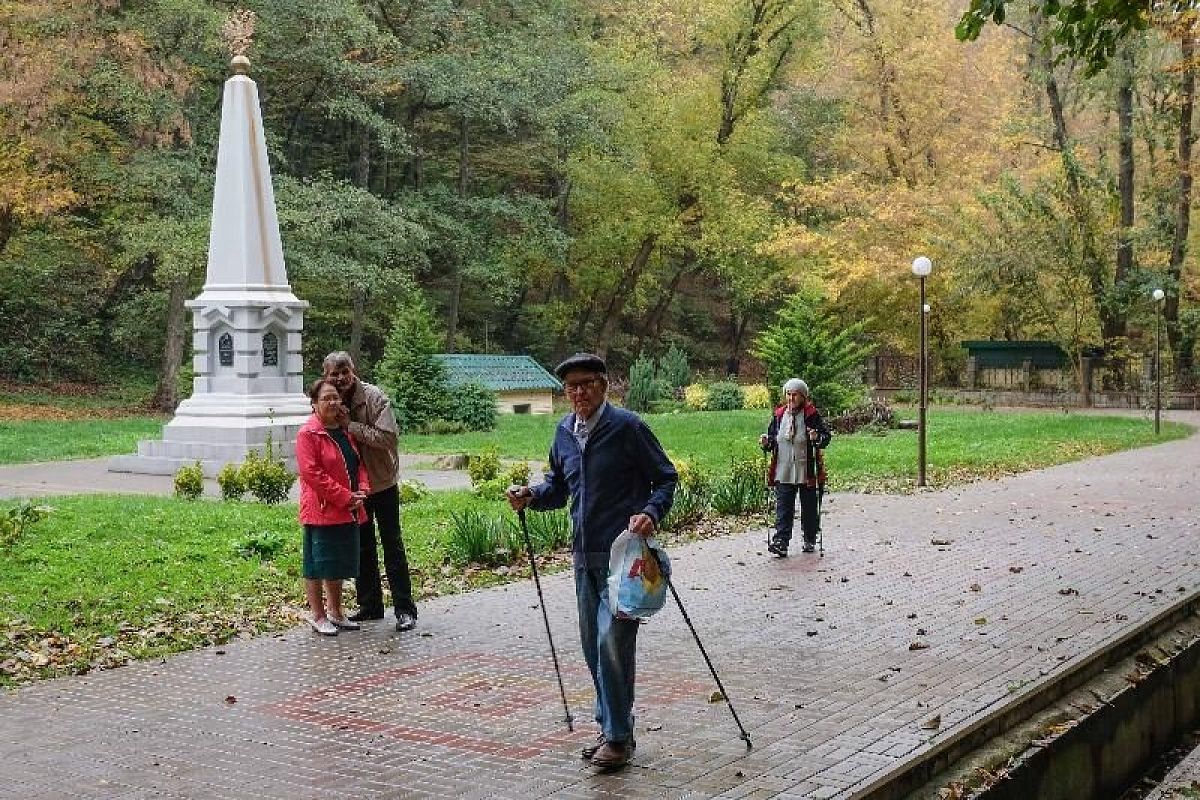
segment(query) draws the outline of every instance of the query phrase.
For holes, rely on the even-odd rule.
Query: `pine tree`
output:
[[[411,432],[423,430],[435,420],[447,417],[450,404],[450,398],[445,367],[435,356],[439,341],[434,331],[434,320],[423,299],[419,296],[398,308],[383,357],[377,366],[376,373],[380,384],[392,399],[394,410],[402,431]]]
[[[800,294],[792,297],[778,314],[775,322],[762,332],[756,340],[754,354],[766,365],[769,379],[776,387],[791,377],[800,377],[810,386],[811,400],[827,414],[836,414],[862,403],[866,391],[860,377],[863,361],[873,352],[873,347],[859,341],[867,320],[857,322],[838,331],[834,330],[835,321],[829,313],[821,309],[820,299]]]

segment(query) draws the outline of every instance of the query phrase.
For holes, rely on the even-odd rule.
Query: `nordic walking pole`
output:
[[[560,666],[553,640],[548,616],[540,582],[532,541],[526,523],[525,509],[523,508],[517,512],[520,525],[529,557],[533,579],[535,584],[542,612],[565,715],[565,721],[569,732],[573,732],[573,722],[565,692]]]
[[[660,560],[660,571],[666,579],[668,587],[704,659],[706,664],[740,731],[740,738],[745,742],[747,749],[752,748],[752,743],[749,735],[740,720],[731,702],[723,684],[704,647],[670,577],[667,569],[661,567]]]
[[[820,484],[817,490],[817,524],[818,546],[819,557],[823,558],[824,554],[823,539],[822,508],[823,498],[825,491],[825,484]]]

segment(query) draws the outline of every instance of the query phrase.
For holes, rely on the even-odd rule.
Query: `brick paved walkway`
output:
[[[987,483],[907,497],[840,495],[826,503],[826,557],[766,558],[762,530],[676,549],[673,555],[678,587],[755,743],[747,753],[724,704],[710,704],[711,679],[677,611],[670,608],[641,629],[637,753],[630,770],[596,777],[577,757],[577,747],[595,734],[588,721],[567,736],[534,591],[528,582],[426,603],[416,632],[397,636],[386,623],[329,640],[300,629],[84,677],[46,682],[0,698],[0,798],[350,798],[847,797],[945,736],[1153,615],[1169,602],[1200,592],[1200,546],[1194,507],[1200,436],[1187,440]],[[590,687],[575,640],[570,576],[560,573],[543,584],[576,718],[586,717]],[[936,714],[942,721],[937,732],[920,727]]]

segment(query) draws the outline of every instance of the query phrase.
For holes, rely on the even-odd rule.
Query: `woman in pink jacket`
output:
[[[298,433],[295,450],[300,482],[299,517],[303,527],[303,573],[306,597],[311,613],[309,623],[315,632],[325,635],[336,635],[340,629],[355,630],[360,625],[347,619],[342,607],[342,580],[357,577],[359,552],[359,523],[366,520],[362,504],[370,491],[366,469],[346,427],[348,415],[335,386],[323,377],[312,384],[308,392],[315,412]]]

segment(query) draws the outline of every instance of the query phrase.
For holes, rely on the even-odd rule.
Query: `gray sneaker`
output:
[[[399,612],[396,616],[396,623],[395,628],[397,632],[403,632],[411,630],[416,626],[416,617],[408,612]]]

